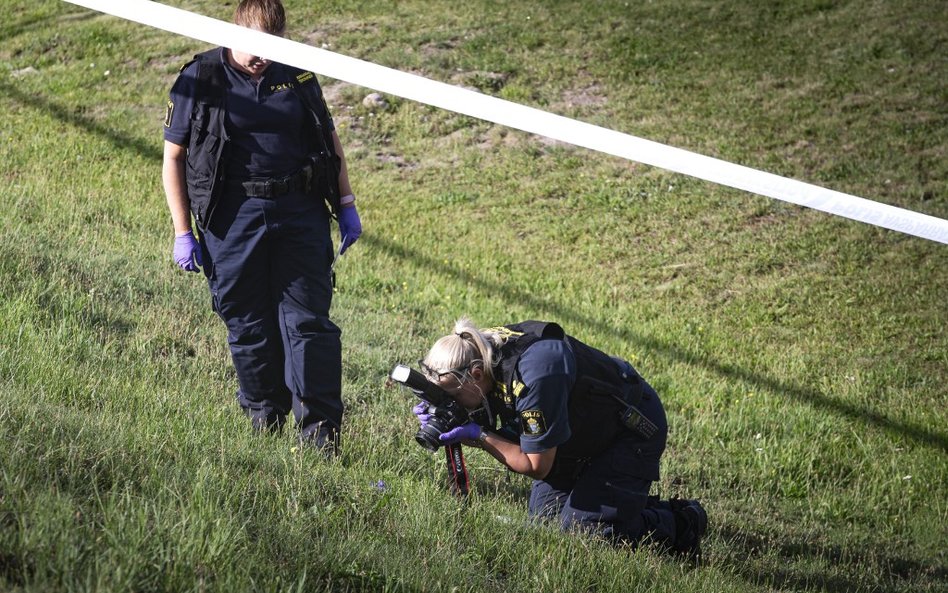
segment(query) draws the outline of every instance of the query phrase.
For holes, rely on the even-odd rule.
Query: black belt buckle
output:
[[[311,165],[307,165],[300,170],[290,175],[280,178],[273,178],[258,182],[243,182],[242,185],[250,197],[276,198],[298,189],[307,190],[311,178],[313,169]]]
[[[622,423],[636,434],[647,440],[652,438],[658,430],[658,427],[643,414],[637,407],[631,405],[622,413]]]

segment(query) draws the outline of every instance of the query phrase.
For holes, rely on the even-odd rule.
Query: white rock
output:
[[[363,106],[370,109],[385,109],[388,107],[388,103],[380,93],[372,93],[364,97],[362,101]]]
[[[39,71],[31,66],[25,68],[14,71],[11,73],[13,77],[17,78],[25,76],[39,73]]]

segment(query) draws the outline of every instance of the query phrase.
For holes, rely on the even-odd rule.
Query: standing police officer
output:
[[[182,269],[196,272],[201,265],[208,282],[214,309],[227,325],[229,345],[239,381],[238,402],[257,430],[280,429],[292,410],[301,440],[330,454],[337,452],[343,412],[341,393],[341,331],[329,318],[332,293],[331,270],[333,251],[330,229],[330,208],[337,215],[341,234],[340,255],[357,240],[362,231],[347,173],[343,151],[314,73],[223,47],[200,54],[183,68],[170,93],[164,131],[163,182],[175,230],[174,259]],[[280,0],[241,0],[233,18],[238,25],[279,36],[285,33],[285,13]],[[199,230],[200,242],[191,230],[192,214]]]
[[[530,516],[558,520],[563,528],[594,532],[613,540],[634,545],[646,537],[672,551],[698,558],[708,515],[697,500],[662,501],[648,495],[652,482],[659,479],[659,462],[666,445],[667,425],[664,409],[655,390],[626,361],[609,356],[566,334],[558,324],[530,321],[481,331],[465,318],[457,322],[454,333],[438,339],[421,364],[423,372],[465,408],[489,419],[487,431],[474,421],[439,435],[442,442],[479,446],[511,470],[534,478],[529,503]],[[427,405],[423,403],[412,409],[423,425],[427,421]]]

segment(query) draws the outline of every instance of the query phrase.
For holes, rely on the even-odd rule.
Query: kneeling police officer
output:
[[[558,521],[563,528],[597,533],[611,540],[635,546],[645,538],[671,551],[697,558],[700,553],[700,540],[707,528],[707,513],[696,499],[662,501],[648,495],[652,482],[659,478],[659,462],[666,445],[667,425],[664,409],[656,391],[626,361],[609,356],[567,334],[555,323],[528,321],[481,331],[467,319],[460,319],[451,334],[438,339],[421,363],[423,373],[477,418],[488,418],[487,428],[475,422],[465,423],[438,436],[443,444],[459,443],[482,448],[512,471],[534,478],[528,508],[532,517]],[[412,409],[423,426],[428,420],[428,407],[423,401]]]

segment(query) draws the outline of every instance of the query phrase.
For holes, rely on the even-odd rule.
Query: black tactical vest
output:
[[[187,157],[187,170],[186,179],[191,211],[201,227],[206,229],[223,185],[224,168],[222,164],[228,155],[229,139],[225,124],[227,79],[220,57],[220,47],[196,55],[182,70],[197,60],[198,68],[196,91],[191,118],[191,129]],[[287,67],[296,80],[294,90],[306,109],[310,136],[315,144],[309,158],[314,167],[311,192],[327,201],[334,214],[338,212],[339,202],[338,176],[341,161],[335,151],[328,111],[314,73],[294,67]]]
[[[520,358],[529,346],[542,339],[566,340],[575,355],[577,366],[577,378],[569,396],[568,410],[571,438],[557,448],[557,458],[568,457],[580,458],[593,456],[601,452],[615,440],[624,427],[621,421],[621,414],[627,404],[637,405],[642,395],[641,377],[636,373],[629,375],[622,372],[615,359],[565,333],[557,323],[526,321],[489,330],[505,337],[498,363],[492,368],[498,385],[490,399],[491,409],[496,411],[505,424],[516,419],[516,399],[524,394],[528,388],[524,385],[518,369]]]

